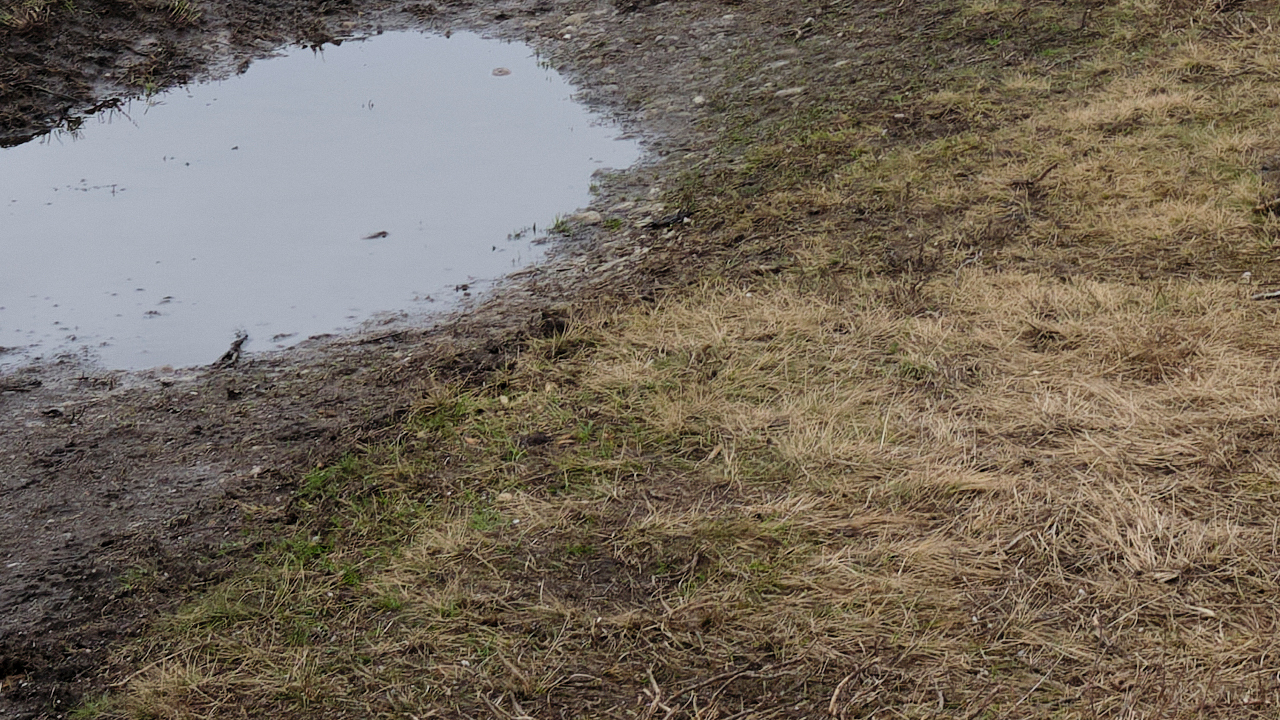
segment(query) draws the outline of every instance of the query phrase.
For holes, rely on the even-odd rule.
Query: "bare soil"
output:
[[[58,715],[107,681],[109,651],[193,591],[218,579],[292,512],[293,492],[301,471],[332,460],[403,414],[427,377],[482,377],[509,362],[527,339],[556,332],[570,303],[648,300],[711,273],[727,277],[771,271],[776,260],[764,226],[741,228],[716,215],[702,182],[729,167],[741,179],[734,192],[751,193],[751,173],[735,167],[732,134],[747,138],[777,117],[803,113],[809,98],[834,82],[859,89],[840,112],[887,118],[886,140],[940,136],[973,125],[973,118],[901,116],[891,99],[938,78],[939,68],[1017,63],[1044,45],[1067,47],[1089,38],[1072,27],[1003,37],[998,53],[980,22],[958,34],[933,33],[959,10],[947,3],[873,3],[841,8],[818,2],[673,2],[561,0],[398,2],[379,0],[208,0],[197,5],[199,16],[178,18],[169,4],[112,0],[76,0],[73,9],[58,6],[29,23],[0,29],[0,143],[19,143],[145,91],[235,72],[285,44],[323,45],[390,29],[471,30],[530,43],[583,87],[583,97],[648,137],[649,161],[631,172],[606,178],[596,204],[606,224],[576,223],[558,247],[553,262],[510,279],[499,291],[452,316],[421,327],[374,328],[356,337],[317,338],[290,352],[247,356],[234,367],[111,373],[56,359],[0,378],[0,718]],[[678,212],[684,210],[705,230],[694,245]],[[849,216],[860,228],[878,223],[873,209]],[[139,571],[160,582],[130,583]],[[896,251],[888,247],[882,263],[894,264]],[[856,40],[836,28],[860,27]]]

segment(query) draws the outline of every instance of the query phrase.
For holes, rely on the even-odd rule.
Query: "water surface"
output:
[[[251,334],[246,349],[267,349],[345,327],[386,311],[437,309],[459,295],[456,286],[502,275],[539,258],[529,227],[543,228],[588,202],[592,171],[629,166],[638,156],[637,144],[618,140],[619,131],[571,100],[572,86],[537,62],[527,47],[461,34],[448,38],[412,33],[393,33],[316,52],[300,50],[253,64],[245,74],[221,82],[184,88],[85,122],[80,131],[0,150],[0,346],[20,349],[0,356],[7,363],[79,349],[114,368],[199,364],[216,360],[239,329]]]

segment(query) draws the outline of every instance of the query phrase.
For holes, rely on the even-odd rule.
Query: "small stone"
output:
[[[586,21],[591,16],[587,13],[581,12],[572,14],[565,18],[564,25],[573,26],[579,25]]]
[[[706,99],[703,95],[698,95],[693,98],[693,104],[698,106],[702,105],[706,103]]]
[[[775,97],[781,98],[792,97],[805,92],[805,87],[793,87],[777,91],[774,93]]]
[[[570,220],[576,222],[586,225],[595,225],[600,224],[603,220],[602,214],[596,211],[584,211],[570,216]]]

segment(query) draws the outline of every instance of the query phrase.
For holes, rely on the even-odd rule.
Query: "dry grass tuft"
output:
[[[20,33],[25,33],[46,25],[52,15],[56,3],[52,0],[21,0],[17,2],[11,2],[0,5],[0,24],[13,31]]]

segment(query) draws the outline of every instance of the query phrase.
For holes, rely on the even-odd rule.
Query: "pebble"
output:
[[[693,105],[702,105],[706,103],[706,99],[703,95],[698,95],[693,98]]]
[[[805,92],[805,87],[793,87],[777,91],[774,93],[775,97],[783,98],[795,96]]]
[[[588,225],[595,225],[600,224],[603,220],[602,214],[596,211],[589,210],[578,213],[571,216],[569,220]]]

